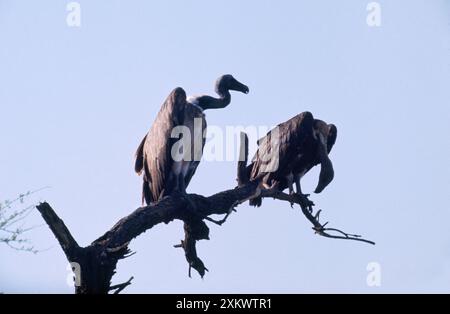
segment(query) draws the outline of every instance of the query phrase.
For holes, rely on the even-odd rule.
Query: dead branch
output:
[[[55,236],[63,250],[67,258],[71,261],[75,254],[79,246],[73,237],[63,221],[61,220],[48,203],[40,203],[37,207],[43,218]]]
[[[123,283],[109,287],[110,291],[117,290],[113,293],[115,294],[118,294],[128,286],[131,285],[131,281],[135,278],[132,276],[129,280]]]
[[[79,294],[105,294],[111,291],[111,279],[115,273],[116,265],[119,260],[130,256],[129,244],[131,240],[158,224],[163,223],[167,224],[176,219],[185,222],[185,238],[181,245],[177,246],[183,248],[190,268],[193,268],[203,277],[207,269],[197,254],[195,245],[197,240],[209,239],[209,230],[203,220],[212,215],[227,215],[238,204],[254,195],[257,189],[257,183],[251,182],[244,186],[218,193],[209,197],[194,194],[186,195],[174,195],[167,197],[156,203],[139,208],[119,221],[106,233],[86,247],[79,247],[64,223],[58,216],[48,203],[41,203],[36,207],[59,242],[69,261],[78,263],[81,268],[81,285],[76,287],[75,291]]]
[[[313,203],[297,194],[290,195],[282,192],[276,192],[268,190],[263,190],[261,195],[264,197],[271,197],[275,199],[280,200],[299,205],[304,215],[313,225],[312,229],[319,235],[324,237],[336,239],[350,240],[364,242],[370,244],[375,245],[375,242],[365,239],[361,235],[351,234],[347,233],[339,229],[326,227],[329,222],[322,224],[319,220],[321,210],[319,210],[314,216],[313,211],[314,203]],[[333,235],[328,232],[336,232],[342,235]]]
[[[126,282],[118,285],[111,285],[111,280],[115,272],[117,262],[134,254],[130,252],[128,245],[136,237],[158,224],[163,223],[167,224],[174,220],[180,220],[184,222],[185,239],[175,247],[183,249],[189,266],[189,277],[193,267],[203,277],[208,270],[201,259],[197,255],[196,242],[200,240],[209,240],[209,229],[203,220],[212,221],[220,225],[224,223],[229,214],[239,205],[253,198],[261,196],[265,198],[270,197],[279,200],[300,205],[304,215],[313,225],[313,230],[319,235],[330,238],[352,240],[375,244],[371,241],[363,239],[359,235],[349,234],[335,228],[326,228],[327,223],[323,224],[319,222],[320,211],[313,215],[313,203],[306,198],[298,195],[289,195],[282,192],[271,190],[261,190],[257,181],[248,181],[246,171],[248,148],[248,140],[245,134],[241,137],[244,146],[242,151],[245,155],[238,165],[238,187],[218,193],[208,197],[195,194],[184,195],[180,194],[174,194],[148,206],[139,208],[126,217],[122,218],[106,233],[86,247],[80,248],[64,223],[57,215],[48,203],[41,203],[37,208],[60,244],[69,261],[78,263],[81,268],[81,276],[80,285],[75,287],[75,292],[79,294],[106,294],[113,290],[118,293],[131,284],[133,277]],[[212,220],[211,215],[225,215],[224,219],[217,221]],[[334,235],[328,232],[339,233]]]

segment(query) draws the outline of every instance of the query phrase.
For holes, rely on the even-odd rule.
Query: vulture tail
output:
[[[146,135],[141,142],[136,152],[135,168],[135,172],[140,175],[143,169],[144,165],[144,154],[143,149],[144,151],[144,146],[147,136],[148,135]]]
[[[152,204],[152,194],[149,185],[149,181],[148,183],[145,179],[143,182],[142,200],[142,204],[150,205],[151,202]]]

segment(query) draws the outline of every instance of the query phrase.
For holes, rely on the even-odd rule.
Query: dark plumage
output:
[[[281,191],[289,187],[290,193],[293,193],[293,184],[295,181],[297,194],[303,195],[301,191],[300,179],[315,165],[321,164],[321,170],[318,184],[314,193],[320,193],[332,180],[334,176],[333,166],[328,156],[336,140],[337,132],[337,128],[331,124],[329,125],[320,120],[316,120],[310,112],[304,112],[281,124],[280,124],[263,138],[258,141],[258,150],[252,162],[247,168],[248,175],[251,180],[260,179],[262,188],[273,188]],[[250,201],[250,204],[254,206],[261,206],[262,198],[256,198]]]
[[[187,98],[184,90],[179,87],[172,91],[163,104],[150,130],[141,142],[136,153],[135,170],[139,175],[143,173],[143,203],[149,204],[171,194],[176,191],[186,194],[186,188],[191,180],[199,164],[205,143],[204,136],[207,126],[203,110],[224,108],[230,104],[231,100],[230,90],[239,91],[245,93],[249,92],[248,87],[239,82],[230,75],[223,75],[216,82],[216,91],[220,98],[216,98],[206,95]],[[180,134],[171,134],[175,127],[187,127],[190,132],[190,140],[190,146],[180,145],[181,139],[172,137]]]

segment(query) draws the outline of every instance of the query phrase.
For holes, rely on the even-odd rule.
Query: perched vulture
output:
[[[150,130],[140,143],[136,153],[135,170],[139,175],[143,173],[143,186],[142,201],[149,204],[175,192],[186,193],[186,189],[198,166],[202,155],[205,142],[205,134],[207,125],[203,111],[209,109],[217,109],[224,108],[230,104],[231,100],[230,90],[238,91],[247,94],[250,88],[235,79],[232,75],[224,75],[216,80],[215,91],[220,97],[216,98],[207,95],[187,97],[185,91],[179,87],[173,90],[163,104]],[[176,138],[178,130],[184,129],[189,129],[189,138]]]
[[[310,112],[304,112],[279,125],[275,129],[271,130],[267,135],[258,141],[258,149],[256,154],[251,163],[247,168],[247,176],[252,180],[259,179],[261,182],[261,188],[272,188],[282,191],[289,187],[289,192],[293,194],[293,184],[296,183],[296,193],[303,196],[300,183],[301,178],[313,167],[320,164],[321,168],[318,184],[314,193],[319,193],[333,180],[334,172],[332,163],[328,156],[336,140],[337,134],[337,128],[332,124],[327,124],[323,121],[315,119]],[[262,198],[251,199],[249,204],[260,207],[262,203]]]

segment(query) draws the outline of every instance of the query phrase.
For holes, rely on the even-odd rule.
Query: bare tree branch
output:
[[[194,268],[202,277],[207,270],[203,263],[198,257],[195,247],[196,241],[203,239],[209,239],[209,230],[203,220],[212,215],[226,215],[236,205],[254,195],[258,184],[251,182],[245,186],[221,192],[209,197],[194,194],[186,195],[174,195],[167,197],[156,203],[137,209],[132,213],[118,222],[108,231],[90,245],[83,248],[79,247],[62,220],[57,215],[48,203],[42,203],[37,206],[38,211],[40,212],[63,249],[69,261],[80,264],[81,270],[81,285],[76,288],[76,293],[85,294],[104,294],[110,292],[111,282],[118,261],[129,256],[130,252],[128,248],[130,241],[159,223],[168,223],[176,219],[185,222],[185,239],[179,247],[183,248],[190,268]],[[193,204],[194,208],[190,208]]]
[[[286,201],[290,203],[298,204],[302,210],[302,212],[307,219],[313,224],[313,229],[318,235],[329,238],[337,239],[350,240],[364,242],[370,244],[375,245],[375,242],[363,238],[359,235],[354,234],[350,234],[338,229],[334,228],[328,228],[325,226],[329,223],[320,224],[319,218],[321,211],[320,209],[314,216],[313,213],[313,208],[314,204],[310,203],[299,195],[295,194],[290,195],[282,192],[276,192],[268,190],[262,191],[262,197],[271,197],[278,200]],[[336,232],[342,235],[333,235],[327,232]]]
[[[133,277],[132,276],[129,280],[123,283],[116,285],[110,287],[110,291],[117,290],[113,293],[115,294],[118,294],[128,286],[131,285],[131,281],[135,278]]]
[[[75,251],[80,248],[79,246],[64,223],[57,215],[48,203],[40,203],[37,207],[43,218],[55,236],[69,261],[72,261],[72,258],[76,255]]]
[[[248,176],[245,172],[248,154],[248,140],[245,134],[241,138],[244,146],[241,151],[243,155],[238,165],[238,186],[233,189],[223,191],[208,197],[195,194],[174,194],[148,206],[139,208],[127,216],[118,221],[110,230],[86,247],[80,248],[64,223],[57,215],[48,203],[41,203],[37,208],[51,229],[64,251],[69,261],[79,263],[81,268],[81,285],[76,287],[76,293],[83,294],[106,294],[113,290],[118,293],[131,284],[132,278],[125,283],[117,285],[111,285],[111,280],[115,272],[117,262],[133,254],[128,248],[129,243],[138,236],[158,224],[163,223],[167,224],[174,220],[180,220],[184,222],[185,239],[174,247],[183,249],[189,266],[189,277],[193,267],[203,277],[208,270],[201,259],[197,255],[196,244],[197,240],[209,240],[209,229],[203,220],[211,221],[220,225],[226,221],[226,217],[239,205],[255,197],[269,197],[294,204],[299,204],[304,215],[313,225],[313,230],[319,235],[330,238],[352,240],[373,244],[374,242],[362,238],[358,235],[349,234],[335,228],[326,228],[327,223],[323,224],[319,222],[320,210],[313,216],[313,208],[314,204],[306,198],[295,194],[290,195],[274,190],[260,190],[258,181],[248,181]],[[210,215],[226,215],[221,221],[214,221]],[[340,235],[333,235],[328,232],[334,232]]]

